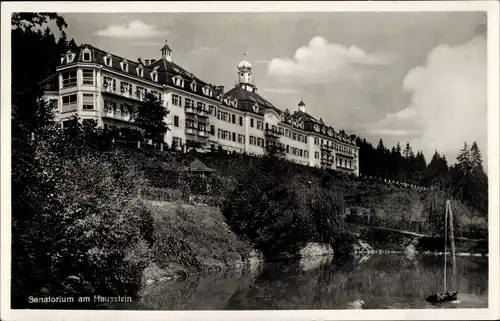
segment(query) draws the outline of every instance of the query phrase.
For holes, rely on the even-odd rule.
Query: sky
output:
[[[454,163],[457,154],[463,143],[477,141],[483,156],[483,163],[487,167],[486,14],[481,12],[326,12],[319,13],[60,13],[68,23],[67,34],[75,39],[77,44],[88,43],[117,55],[134,60],[160,57],[160,50],[166,39],[171,48],[173,61],[207,82],[232,88],[237,80],[237,65],[243,58],[243,53],[253,66],[253,76],[260,94],[280,109],[294,111],[302,98],[306,105],[307,112],[331,125],[337,130],[343,129],[349,134],[356,134],[375,144],[382,138],[386,146],[392,147],[399,141],[403,147],[409,141],[414,151],[422,150],[428,162],[436,149],[445,155],[450,163]]]

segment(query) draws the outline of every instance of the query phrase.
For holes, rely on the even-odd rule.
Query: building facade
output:
[[[57,118],[64,124],[65,120],[76,115],[83,121],[94,120],[100,127],[120,129],[124,131],[140,130],[134,123],[133,112],[139,107],[147,91],[156,96],[169,111],[166,121],[169,128],[163,140],[170,146],[205,150],[221,148],[228,151],[258,155],[264,154],[267,146],[271,144],[282,148],[288,160],[304,165],[332,169],[352,174],[359,175],[359,148],[355,143],[354,137],[337,132],[331,127],[307,113],[305,104],[301,99],[295,111],[281,110],[258,94],[256,85],[252,78],[252,65],[245,59],[237,65],[238,83],[226,92],[223,86],[215,86],[198,78],[172,61],[172,51],[166,43],[161,49],[161,58],[132,61],[101,50],[90,45],[83,45],[61,57],[61,64],[54,75],[43,82],[45,99],[55,108]]]

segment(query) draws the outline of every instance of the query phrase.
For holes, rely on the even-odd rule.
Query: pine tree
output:
[[[470,153],[469,157],[470,161],[470,164],[473,170],[483,170],[482,163],[482,157],[478,145],[476,141],[474,141],[470,149]]]
[[[144,101],[142,101],[135,114],[135,122],[143,131],[143,137],[148,140],[151,139],[155,143],[160,143],[164,141],[163,136],[167,131],[168,129],[165,119],[168,114],[168,110],[162,106],[162,102],[157,99],[152,93],[146,93]]]
[[[468,171],[469,172],[471,168],[470,155],[470,151],[467,142],[464,142],[464,146],[463,147],[460,151],[457,157],[458,165],[459,169],[462,171],[463,175],[466,175]]]

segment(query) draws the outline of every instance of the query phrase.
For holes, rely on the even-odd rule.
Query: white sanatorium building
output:
[[[122,58],[89,45],[83,45],[61,57],[61,64],[54,75],[43,82],[45,89],[45,97],[55,108],[58,119],[63,120],[76,114],[84,121],[88,119],[97,120],[98,126],[137,129],[129,112],[130,106],[137,106],[147,91],[157,96],[169,111],[167,122],[169,128],[164,139],[168,145],[185,146],[201,146],[205,149],[221,148],[225,150],[258,155],[263,153],[267,143],[280,144],[285,150],[287,159],[300,164],[336,170],[359,175],[359,150],[352,136],[343,135],[306,112],[306,106],[302,100],[298,105],[298,109],[292,112],[280,110],[259,95],[252,79],[252,65],[245,59],[238,64],[238,84],[225,93],[223,86],[214,86],[199,79],[172,61],[172,51],[166,43],[161,49],[161,58],[132,61]]]

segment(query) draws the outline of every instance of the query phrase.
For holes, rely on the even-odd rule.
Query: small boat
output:
[[[437,303],[453,301],[457,300],[457,297],[458,291],[447,291],[447,292],[443,294],[441,293],[433,294],[427,297],[426,301],[430,303]]]

